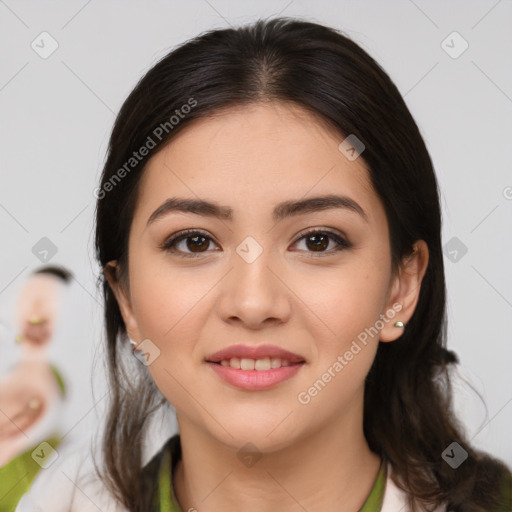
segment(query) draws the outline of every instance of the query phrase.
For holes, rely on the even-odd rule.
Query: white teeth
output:
[[[241,358],[243,359],[235,358],[227,359],[220,361],[220,365],[227,367],[229,366],[235,369],[250,370],[265,371],[282,367],[290,366],[292,363],[287,360],[282,360],[279,358],[271,358],[268,357],[256,360],[248,358]]]
[[[259,359],[255,361],[255,365],[254,366],[256,370],[270,370],[271,368],[271,359],[269,358],[265,358],[263,359]]]
[[[271,368],[277,368],[281,367],[282,362],[281,359],[278,358],[276,359],[273,358],[271,361]]]
[[[242,370],[254,370],[255,366],[255,362],[253,359],[249,359],[243,358],[241,361],[240,366]]]

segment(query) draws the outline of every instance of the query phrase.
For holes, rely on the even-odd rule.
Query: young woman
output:
[[[356,44],[334,29],[305,21],[281,18],[203,34],[169,53],[142,78],[123,105],[115,123],[97,196],[96,245],[103,289],[111,385],[111,402],[103,444],[105,466],[99,470],[119,510],[137,511],[394,511],[403,510],[510,511],[511,476],[505,465],[472,447],[452,412],[449,367],[457,358],[446,347],[445,290],[438,191],[432,164],[417,127],[395,85],[377,63]],[[179,430],[146,465],[141,461],[152,414],[167,403],[175,409]]]

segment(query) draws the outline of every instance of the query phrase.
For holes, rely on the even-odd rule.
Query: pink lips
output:
[[[261,390],[268,389],[294,376],[302,367],[305,362],[304,358],[301,356],[272,345],[249,346],[245,345],[235,345],[217,352],[206,358],[207,365],[221,378],[228,383],[236,387],[246,390]],[[288,366],[266,370],[242,370],[219,364],[222,360],[234,358],[262,359],[267,358],[277,358],[288,361],[292,364]]]

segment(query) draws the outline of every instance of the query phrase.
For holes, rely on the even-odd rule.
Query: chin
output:
[[[227,432],[217,425],[211,434],[224,444],[237,452],[245,447],[249,443],[257,448],[258,451],[268,453],[277,451],[286,447],[293,443],[296,433],[282,425],[276,428],[277,422],[262,422],[260,418],[254,418],[253,422],[249,417],[247,421],[232,423],[225,422],[223,425]]]

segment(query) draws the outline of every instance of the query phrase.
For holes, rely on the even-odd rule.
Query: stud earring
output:
[[[404,322],[398,321],[396,323],[395,321],[394,327],[400,328],[404,328],[406,324],[402,323]]]

